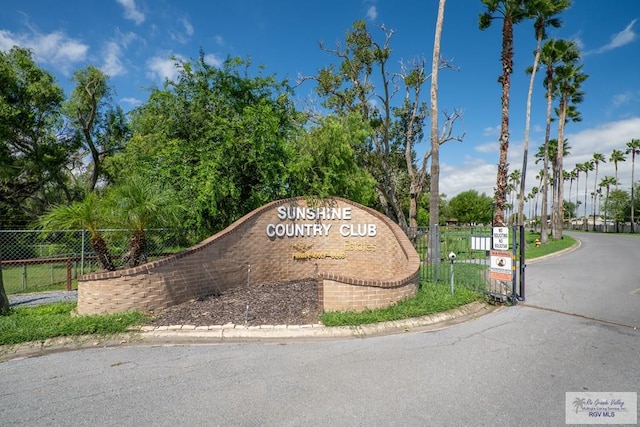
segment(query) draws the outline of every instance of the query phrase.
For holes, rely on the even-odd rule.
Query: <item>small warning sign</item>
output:
[[[490,277],[493,279],[507,281],[511,281],[513,277],[512,260],[512,254],[507,251],[491,250],[490,271]]]
[[[493,227],[493,248],[491,249],[498,250],[509,250],[509,227]]]

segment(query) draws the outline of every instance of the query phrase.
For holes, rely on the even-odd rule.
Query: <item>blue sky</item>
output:
[[[7,50],[16,44],[32,49],[39,64],[57,77],[59,83],[69,93],[69,77],[75,70],[92,63],[111,76],[110,82],[116,92],[115,100],[127,111],[147,99],[148,88],[176,75],[169,57],[196,58],[201,47],[211,64],[217,64],[228,56],[250,57],[255,65],[264,65],[266,73],[295,82],[299,76],[315,74],[318,69],[331,63],[335,59],[318,48],[320,40],[330,49],[342,40],[354,21],[364,18],[375,36],[383,35],[377,27],[381,24],[393,30],[391,66],[397,71],[399,62],[425,57],[430,65],[438,0],[326,0],[322,1],[264,0],[175,1],[165,0],[68,0],[52,3],[46,0],[21,0],[0,9],[0,49]],[[581,47],[585,72],[590,76],[584,85],[585,99],[580,106],[583,122],[568,124],[566,136],[572,149],[565,161],[565,169],[590,159],[596,151],[608,157],[613,149],[623,149],[629,140],[640,137],[640,43],[638,39],[640,8],[639,0],[574,0],[574,5],[562,15],[563,27],[550,32],[550,36],[575,40]],[[450,197],[470,188],[492,195],[498,158],[498,133],[500,121],[500,21],[485,31],[478,30],[478,15],[484,8],[479,0],[448,0],[440,53],[460,69],[442,71],[440,75],[440,110],[460,109],[464,113],[455,133],[465,135],[463,142],[449,142],[441,148],[441,191]],[[524,71],[532,62],[535,43],[531,21],[516,27],[515,62],[511,95],[511,139],[509,155],[510,169],[521,168],[528,78]],[[543,139],[545,106],[539,75],[535,85],[529,151],[535,153]],[[624,189],[630,186],[631,161],[619,164],[619,178]],[[313,85],[307,82],[295,90],[301,105],[310,101]],[[536,184],[535,176],[542,167],[529,158],[528,189]],[[599,166],[599,178],[613,174],[613,164],[607,163]],[[552,138],[558,134],[553,126]]]

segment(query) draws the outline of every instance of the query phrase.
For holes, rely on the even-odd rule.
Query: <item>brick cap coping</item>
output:
[[[389,288],[402,286],[415,280],[420,268],[420,257],[406,235],[395,222],[386,216],[375,210],[365,206],[340,197],[327,197],[325,201],[340,201],[365,211],[385,224],[392,231],[408,261],[405,271],[395,280],[365,280],[333,274],[329,272],[319,272],[319,277],[353,285]],[[293,198],[278,200],[267,204],[247,214],[234,222],[230,226],[197,244],[179,253],[132,268],[87,274],[79,277],[78,281],[95,281],[137,275],[141,273],[148,273],[157,267],[162,266],[189,255],[202,250],[221,237],[234,232],[245,222],[251,218],[259,215],[266,211],[281,205],[309,200],[301,196]]]

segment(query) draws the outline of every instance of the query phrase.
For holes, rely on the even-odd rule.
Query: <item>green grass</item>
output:
[[[146,320],[145,316],[137,312],[131,312],[107,315],[83,316],[74,316],[73,312],[77,303],[55,303],[32,307],[25,307],[13,308],[8,315],[0,316],[0,345],[15,344],[33,341],[40,341],[61,336],[69,336],[92,335],[105,336],[125,332],[130,326],[142,324]]]
[[[568,248],[572,246],[576,243],[575,239],[566,235],[565,234],[561,240],[553,240],[550,236],[547,244],[541,245],[538,247],[535,246],[535,239],[540,237],[540,233],[535,233],[527,232],[525,235],[525,240],[527,245],[525,249],[525,259],[529,260],[554,253]]]
[[[326,312],[321,315],[321,321],[326,326],[352,326],[418,317],[434,313],[443,312],[464,305],[482,298],[481,294],[462,287],[456,287],[452,296],[449,286],[435,284],[423,283],[414,297],[401,301],[394,305],[386,308],[365,310],[361,312]]]

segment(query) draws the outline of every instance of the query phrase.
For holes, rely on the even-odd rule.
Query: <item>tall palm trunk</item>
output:
[[[544,145],[544,149],[542,195],[541,218],[541,225],[540,229],[541,237],[541,243],[546,244],[548,241],[548,227],[547,223],[548,201],[549,173],[548,175],[549,163],[549,144],[551,128],[552,97],[553,89],[552,81],[553,71],[553,67],[547,67],[547,100],[546,121]]]
[[[533,89],[542,47],[542,40],[544,35],[544,31],[540,30],[537,35],[537,43],[528,91],[526,109],[525,136],[523,150],[523,158],[520,188],[520,193],[518,203],[518,225],[522,225],[524,221],[523,215],[524,203],[524,197],[526,178],[528,154],[530,127],[531,104]]]
[[[496,206],[495,207],[494,226],[505,226],[505,214],[506,198],[508,186],[508,165],[507,160],[509,144],[509,115],[510,93],[510,78],[513,68],[513,24],[510,19],[503,19],[502,38],[502,68],[503,72],[500,79],[502,85],[501,104],[501,128],[499,142],[500,149],[496,181],[496,186],[494,196]]]
[[[552,233],[554,240],[558,240],[562,239],[564,218],[564,197],[563,193],[564,185],[563,162],[564,142],[564,131],[566,119],[566,112],[567,104],[566,99],[562,98],[560,102],[560,113],[558,125],[558,142],[557,144],[555,180],[557,186],[556,193],[556,199],[555,214],[554,218],[555,222],[552,229]]]

